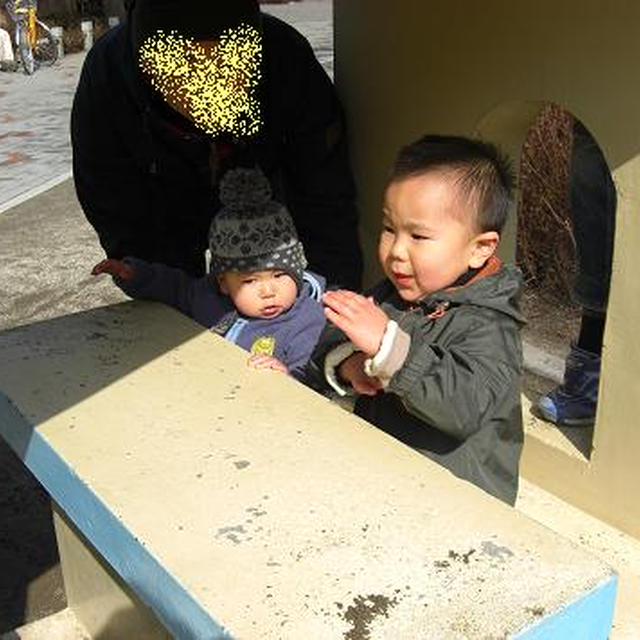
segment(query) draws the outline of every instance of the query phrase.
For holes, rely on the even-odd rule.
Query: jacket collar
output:
[[[444,289],[448,293],[456,291],[462,287],[467,286],[487,277],[498,273],[502,267],[502,261],[496,256],[492,254],[480,269],[470,269],[462,276],[456,280],[453,285]]]
[[[498,273],[502,268],[503,263],[500,259],[493,255],[478,269],[470,269],[457,279],[451,286],[429,295],[419,301],[417,306],[421,307],[429,318],[439,318],[455,303],[450,296],[463,291],[469,286]]]

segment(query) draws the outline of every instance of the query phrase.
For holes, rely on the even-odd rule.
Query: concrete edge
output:
[[[121,578],[143,602],[151,608],[170,633],[183,640],[220,639],[231,638],[230,633],[207,612],[126,527],[123,523],[75,473],[21,414],[6,396],[0,392],[0,434],[7,442],[69,518]]]
[[[550,354],[528,342],[523,340],[522,342],[524,367],[527,371],[553,381],[560,385],[563,381],[565,363],[563,358]]]
[[[71,170],[70,170],[41,184],[37,187],[28,190],[3,203],[0,203],[0,215],[24,202],[37,196],[71,178],[73,174]]]

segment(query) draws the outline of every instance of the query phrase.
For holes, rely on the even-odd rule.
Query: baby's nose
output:
[[[264,297],[272,297],[275,293],[275,288],[272,283],[267,282],[263,283],[262,282],[261,291],[261,295]]]

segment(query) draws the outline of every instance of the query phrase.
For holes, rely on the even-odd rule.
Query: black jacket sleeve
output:
[[[289,29],[287,46],[281,45],[280,55],[287,55],[289,77],[286,87],[280,85],[279,90],[289,92],[287,102],[291,107],[284,125],[285,134],[283,159],[287,200],[312,269],[324,275],[330,287],[338,286],[360,291],[362,272],[362,259],[358,236],[358,215],[355,202],[356,193],[350,166],[344,117],[334,86],[315,56],[309,44],[299,33]]]
[[[132,257],[126,257],[123,261],[133,268],[134,276],[131,280],[124,281],[119,278],[114,278],[117,285],[131,298],[161,302],[170,306],[193,318],[195,314],[194,298],[197,296],[200,279],[193,278],[181,270],[157,263],[151,263]]]
[[[119,258],[129,255],[149,257],[154,254],[148,245],[153,238],[144,224],[146,213],[149,209],[147,179],[148,167],[143,167],[142,155],[131,153],[131,147],[139,149],[141,141],[131,139],[134,128],[130,123],[139,119],[135,106],[126,99],[125,90],[119,77],[109,74],[106,43],[96,43],[96,49],[87,54],[74,99],[71,117],[71,134],[73,153],[73,172],[77,196],[88,220],[93,226],[108,257]]]

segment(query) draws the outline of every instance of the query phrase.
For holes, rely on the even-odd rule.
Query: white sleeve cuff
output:
[[[324,370],[325,377],[330,386],[341,396],[349,395],[353,393],[352,389],[343,387],[339,382],[336,369],[343,361],[358,350],[352,342],[345,342],[328,352],[325,357]]]
[[[385,329],[381,343],[378,351],[373,358],[368,358],[364,364],[364,370],[367,375],[371,377],[376,377],[381,383],[384,389],[387,387],[392,377],[395,373],[403,364],[408,354],[410,347],[410,336],[400,329],[397,323],[390,319]]]

